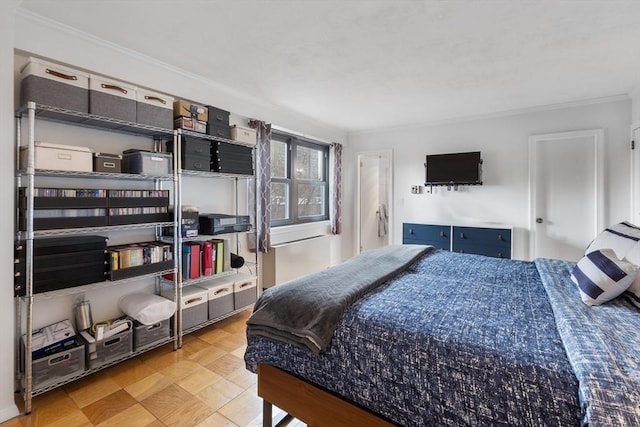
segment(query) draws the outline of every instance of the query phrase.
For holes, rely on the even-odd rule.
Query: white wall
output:
[[[0,290],[0,323],[6,326],[0,332],[0,347],[4,349],[0,354],[0,422],[18,415],[18,410],[14,403],[14,350],[14,328],[8,326],[14,324],[13,285],[13,211],[10,204],[5,203],[5,207],[0,224],[0,271],[2,275]],[[7,201],[14,198],[14,176],[13,172],[15,153],[14,147],[13,96],[13,85],[7,84],[13,77],[14,10],[19,1],[0,2],[0,83],[0,117],[0,169],[2,176],[0,180],[0,199]]]
[[[600,128],[605,130],[605,224],[628,218],[630,210],[629,167],[629,125],[631,121],[631,102],[626,98],[570,108],[546,110],[445,124],[394,129],[350,134],[346,162],[352,167],[345,167],[345,212],[355,212],[356,158],[358,152],[393,148],[394,169],[394,217],[392,221],[394,244],[402,241],[402,222],[410,222],[473,225],[504,225],[515,228],[513,258],[528,259],[529,198],[528,193],[528,139],[529,135]],[[425,183],[425,154],[472,151],[482,151],[484,185],[461,187],[459,191],[447,191],[445,187],[434,187],[434,193],[410,194],[410,185]],[[349,217],[344,229],[353,231],[355,218]],[[567,165],[567,167],[581,167],[584,165]]]
[[[630,94],[632,101],[632,123],[636,123],[640,122],[640,86],[636,87]]]

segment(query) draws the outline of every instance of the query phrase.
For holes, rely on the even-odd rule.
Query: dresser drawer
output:
[[[507,229],[485,228],[465,227],[453,226],[453,245],[452,249],[454,252],[471,253],[496,257],[511,258],[511,230]]]
[[[450,234],[451,226],[431,225],[423,224],[403,223],[403,244],[425,244],[432,245],[439,249],[450,250]]]
[[[483,255],[491,257],[502,258],[511,258],[511,254],[510,247],[477,244],[473,244],[466,242],[454,242],[453,252],[472,254]]]

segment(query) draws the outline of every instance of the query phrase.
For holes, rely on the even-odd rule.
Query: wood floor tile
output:
[[[230,335],[220,340],[215,343],[218,347],[228,352],[232,352],[243,346],[247,344],[245,335],[235,334],[236,335],[230,334]]]
[[[79,408],[83,408],[88,405],[101,399],[121,389],[121,387],[112,379],[104,375],[95,374],[82,380],[82,383],[74,385],[73,390],[68,392],[69,396],[76,404]]]
[[[192,427],[204,421],[214,413],[214,410],[195,397],[191,397],[164,417],[159,418],[166,425],[172,427]]]
[[[95,402],[83,408],[82,411],[93,424],[99,424],[126,410],[139,402],[124,390],[120,390]]]
[[[197,427],[238,427],[237,425],[222,415],[218,414],[219,413],[214,413],[214,414],[196,426]],[[260,423],[260,427],[262,426]]]
[[[204,389],[218,381],[223,380],[222,376],[208,369],[198,365],[198,368],[193,370],[190,374],[181,380],[176,382],[181,387],[193,395],[197,394]]]
[[[222,415],[229,419],[236,424],[240,426],[245,426],[262,413],[262,400],[257,395],[253,387],[242,393],[237,397],[217,411]]]
[[[195,361],[204,366],[229,353],[221,349],[214,345],[208,344],[207,343],[207,347],[188,356],[189,360]]]
[[[231,382],[223,379],[198,392],[196,396],[211,408],[217,410],[232,400],[243,392],[245,389]]]
[[[196,370],[202,367],[199,363],[188,359],[184,359],[169,366],[161,370],[160,369],[160,373],[175,382],[177,382],[183,379],[194,372]]]
[[[245,389],[246,389],[257,384],[257,375],[249,371],[245,369],[240,369],[226,376],[226,380],[230,381],[235,384]]]
[[[145,364],[141,360],[134,358],[121,363],[109,368],[107,374],[121,387],[125,387],[141,380],[155,373],[157,371]]]
[[[51,399],[44,399],[37,402],[33,402],[31,414],[22,420],[23,425],[30,427],[34,427],[47,426],[54,423],[63,418],[79,410],[74,401],[65,394],[58,394],[58,396],[55,400]]]
[[[188,357],[189,353],[181,351],[181,349],[177,351],[166,351],[166,350],[158,352],[143,358],[142,362],[158,372],[162,369]]]
[[[141,401],[142,405],[157,418],[161,420],[168,415],[174,409],[180,406],[184,402],[194,397],[187,391],[181,387],[175,384],[171,384],[171,385]]]
[[[214,344],[223,339],[229,337],[233,335],[228,332],[218,328],[209,328],[206,332],[200,335],[200,339],[210,344]]]
[[[205,366],[212,371],[215,372],[224,377],[226,377],[234,372],[239,369],[245,369],[245,364],[244,360],[235,356],[231,354],[228,354]]]
[[[80,410],[76,410],[52,423],[46,424],[49,427],[92,427],[93,425],[83,412]]]
[[[140,404],[136,404],[124,411],[107,420],[102,423],[97,425],[97,427],[146,427],[154,425],[158,426],[163,424],[157,424],[158,420]]]
[[[187,340],[184,341],[181,350],[189,354],[192,354],[211,347],[209,343],[194,336],[193,339]]]
[[[231,352],[230,353],[237,357],[241,359],[244,359],[244,355],[247,347],[246,342],[245,344],[235,350]]]
[[[125,387],[125,390],[132,396],[139,401],[143,401],[153,395],[163,390],[172,384],[174,382],[169,378],[160,373],[157,372],[137,382]]]
[[[21,422],[21,418],[22,417],[18,416],[4,422],[0,424],[3,427],[23,427],[23,425]]]

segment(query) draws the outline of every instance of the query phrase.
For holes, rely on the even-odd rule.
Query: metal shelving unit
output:
[[[20,151],[22,147],[21,121],[27,118],[28,124],[26,168],[16,171],[16,189],[25,187],[26,207],[25,211],[26,225],[25,230],[20,230],[16,222],[16,239],[25,244],[25,296],[15,297],[16,327],[16,334],[19,349],[22,345],[20,341],[24,333],[26,342],[24,354],[24,373],[20,369],[18,356],[16,366],[16,382],[23,392],[25,404],[25,412],[30,414],[32,397],[80,378],[159,346],[173,341],[174,349],[178,349],[178,340],[175,335],[161,342],[132,353],[95,368],[87,369],[76,375],[37,388],[33,387],[32,343],[33,320],[33,306],[35,300],[43,300],[80,293],[99,288],[117,286],[139,280],[155,278],[157,287],[162,273],[177,271],[175,259],[173,269],[120,280],[102,282],[37,294],[33,294],[33,272],[34,238],[124,230],[155,229],[155,235],[159,239],[161,227],[174,226],[174,233],[179,232],[178,223],[179,215],[175,214],[172,222],[163,222],[63,229],[34,230],[34,199],[35,177],[87,178],[96,179],[148,181],[153,182],[155,189],[160,189],[161,183],[167,181],[172,182],[173,186],[174,205],[179,206],[177,202],[179,180],[175,172],[171,175],[142,175],[96,172],[67,172],[35,169],[34,145],[36,120],[41,119],[60,122],[67,124],[149,137],[153,139],[154,150],[159,151],[163,139],[172,138],[176,142],[177,134],[174,130],[155,127],[97,116],[29,102],[26,106],[16,113],[16,169],[20,162]],[[174,289],[177,307],[180,307],[180,295],[178,287],[174,282]],[[178,330],[178,315],[174,319],[174,330]],[[176,242],[174,246],[174,253],[179,253]],[[26,327],[22,328],[24,314]],[[16,211],[16,221],[19,216]]]

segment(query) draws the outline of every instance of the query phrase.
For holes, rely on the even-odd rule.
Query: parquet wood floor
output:
[[[262,426],[262,400],[257,396],[256,376],[245,368],[243,356],[246,345],[245,323],[251,311],[247,310],[222,321],[185,336],[182,348],[174,352],[172,344],[168,344],[59,388],[35,397],[32,402],[32,413],[1,423],[0,427],[83,427],[88,426],[141,427],[180,426],[223,427]],[[16,400],[19,407],[23,407],[22,397],[17,395]],[[304,426],[301,422],[295,421],[288,426]]]

